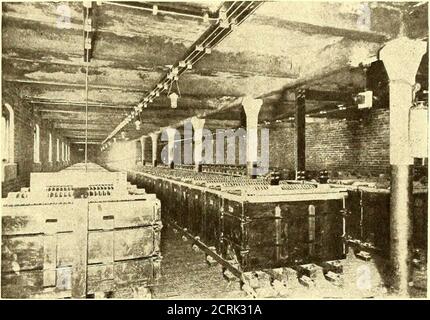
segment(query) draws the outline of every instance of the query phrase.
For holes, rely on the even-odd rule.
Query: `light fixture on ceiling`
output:
[[[179,96],[174,92],[172,92],[169,96],[169,98],[171,102],[171,108],[175,109],[176,107],[177,109],[177,101]]]
[[[136,130],[140,130],[141,126],[141,121],[140,120],[136,120],[135,123]]]
[[[153,5],[152,12],[153,15],[157,15],[158,13],[158,6],[157,5]]]
[[[178,82],[178,77],[176,74],[174,77],[174,80],[170,82],[170,85],[167,94],[168,98],[169,97],[171,105],[171,108],[176,109],[177,107],[178,98],[181,96]],[[176,83],[177,93],[176,92],[172,90],[173,83]],[[177,68],[172,69],[175,70],[177,70]],[[171,72],[174,73],[174,72],[175,71]]]

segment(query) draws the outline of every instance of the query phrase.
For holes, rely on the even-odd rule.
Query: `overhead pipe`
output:
[[[247,14],[239,20],[235,21],[238,26],[249,17],[262,3],[260,2],[241,2],[231,14],[226,16],[229,20],[233,15],[242,4],[243,3],[247,3],[246,8],[241,11],[237,16],[238,19],[245,13]],[[140,104],[143,102],[147,104],[149,100],[153,99],[153,92],[156,91],[160,93],[165,90],[164,84],[169,85],[175,79],[168,79],[166,74],[163,79],[158,83],[163,85],[163,88],[157,89],[158,85],[143,99],[138,103]],[[211,36],[219,29],[223,30],[227,30],[224,36],[213,44],[214,39],[211,40],[212,47],[218,45],[226,36],[232,32],[231,23],[229,23],[229,28],[220,27],[221,20],[219,23],[215,28],[210,35]],[[192,65],[198,61],[206,54],[206,50],[200,51],[196,50],[196,46],[202,43],[200,40],[199,44],[194,44],[193,46],[194,48],[192,52],[188,54],[186,58],[179,61],[183,61],[187,61],[191,55],[197,52],[198,56],[197,60],[191,60]],[[131,119],[125,119],[125,122],[122,122],[102,143],[106,142],[119,132]],[[178,72],[177,77],[187,70],[187,66],[183,67],[179,67],[179,62],[171,67],[174,68],[178,68]],[[246,12],[253,4],[254,7],[250,12],[246,13]],[[207,36],[203,41],[206,43],[211,37]],[[227,12],[231,8],[235,3],[227,10]],[[218,37],[219,33],[218,35],[214,38]]]

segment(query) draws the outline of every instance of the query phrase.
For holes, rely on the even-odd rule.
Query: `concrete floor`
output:
[[[222,269],[220,265],[209,266],[206,262],[204,253],[193,250],[191,242],[182,240],[180,235],[176,233],[169,227],[163,227],[161,247],[163,257],[162,266],[162,277],[159,285],[153,291],[153,299],[244,299],[254,297],[241,289],[238,281],[227,281],[222,274]],[[361,298],[397,298],[390,294],[383,284],[383,277],[386,263],[374,256],[369,262],[357,259],[351,251],[342,263],[344,272],[340,282],[336,284],[327,280],[321,270],[309,288],[300,283],[296,276],[291,277],[281,291],[274,290],[270,285],[252,289],[251,293],[256,293],[258,298],[300,299],[331,298],[337,299],[342,298],[356,299]],[[417,271],[414,277],[415,281],[414,286],[411,290],[411,297],[426,297],[426,270]]]

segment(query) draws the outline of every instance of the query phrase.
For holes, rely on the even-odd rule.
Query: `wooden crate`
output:
[[[423,250],[427,253],[428,239],[428,196],[427,192],[414,192],[413,211],[413,240],[414,248]]]
[[[348,238],[361,241],[363,243],[368,243],[375,247],[381,255],[388,258],[390,254],[390,194],[388,190],[372,190],[368,188],[349,190],[346,204],[348,213],[347,220],[347,234]],[[427,192],[413,192],[412,217],[412,234],[414,247],[420,249],[427,250],[427,218],[428,214],[427,203]]]
[[[26,298],[85,297],[89,294],[100,292],[112,292],[125,287],[145,287],[157,284],[160,273],[160,233],[162,226],[161,221],[160,202],[153,194],[145,194],[144,190],[130,189],[124,181],[125,175],[112,174],[110,179],[106,172],[101,173],[102,184],[97,185],[96,171],[83,174],[78,170],[69,170],[67,175],[60,173],[57,180],[50,173],[45,181],[40,174],[32,184],[35,190],[12,193],[3,201],[2,220],[2,241],[1,290],[3,298]],[[58,185],[58,180],[62,183],[77,183],[79,187]],[[74,181],[62,181],[73,172]]]
[[[188,212],[187,187],[180,184],[176,182],[172,182],[172,196],[171,203],[174,208],[172,218],[179,226],[183,227],[187,227],[187,219]]]
[[[222,198],[219,194],[210,191],[206,191],[205,195],[204,204],[204,212],[203,231],[203,235],[202,240],[209,246],[215,246],[220,253],[220,243],[222,228],[221,214],[222,204]]]
[[[199,188],[188,188],[187,192],[188,208],[186,226],[193,235],[203,238],[204,234],[203,232],[204,220],[205,217],[204,212],[205,205],[204,198],[204,191]]]
[[[224,210],[222,215],[223,223],[222,254],[228,260],[233,259],[238,261],[244,271],[284,266],[343,258],[344,256],[342,241],[342,219],[341,212],[343,203],[342,199],[336,200],[305,201],[295,202],[261,203],[242,202],[224,199]]]

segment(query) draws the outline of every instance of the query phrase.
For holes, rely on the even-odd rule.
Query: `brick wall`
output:
[[[331,119],[325,119],[307,120],[306,127],[306,170],[317,170],[325,169],[332,171],[354,174],[377,176],[382,173],[389,174],[389,111],[385,109],[372,109],[363,113],[360,119],[353,120]],[[263,127],[269,129],[269,165],[293,171],[295,167],[295,122],[282,122]],[[130,167],[133,163],[132,159],[138,160],[137,154],[133,154],[136,148],[130,145],[126,148],[119,147],[125,142],[118,142],[106,152],[102,153],[101,161],[119,164]],[[236,138],[236,164],[239,164],[239,142]],[[159,141],[158,159],[162,149],[166,143]],[[151,159],[151,150],[147,147],[146,154],[147,160]],[[227,162],[227,141],[224,142],[225,160]],[[215,145],[213,153],[215,159]],[[259,144],[259,153],[261,146]]]
[[[3,84],[2,93],[2,104],[8,103],[14,111],[14,123],[15,127],[14,134],[14,161],[17,165],[17,178],[2,182],[2,197],[6,197],[8,192],[19,191],[21,187],[29,187],[30,173],[36,171],[50,172],[51,171],[57,171],[65,167],[67,164],[61,161],[61,149],[60,152],[60,162],[56,162],[56,139],[60,138],[60,149],[61,147],[61,141],[68,141],[62,137],[58,131],[54,129],[52,125],[45,120],[41,119],[40,115],[35,112],[32,107],[22,99],[20,90],[16,87]],[[33,163],[33,131],[36,123],[40,126],[40,164],[38,165]],[[49,137],[49,132],[52,132],[53,152],[53,163],[48,163]]]
[[[357,120],[322,119],[312,123],[306,122],[306,170],[316,170],[327,169],[331,171],[347,171],[351,173],[369,174],[376,175],[389,172],[389,111],[385,109],[372,109],[365,116]],[[274,166],[287,169],[294,170],[295,164],[295,156],[294,152],[295,142],[295,124],[290,122],[271,125],[267,127],[270,131],[270,166]]]

